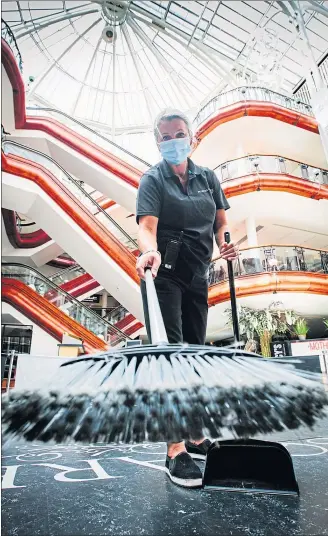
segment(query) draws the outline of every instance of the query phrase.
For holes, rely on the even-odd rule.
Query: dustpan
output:
[[[221,491],[291,495],[299,496],[299,488],[295,476],[292,458],[287,449],[279,443],[253,439],[232,439],[221,441],[215,441],[208,450],[203,480],[203,489],[210,491]],[[228,270],[234,337],[237,345],[240,341],[237,307],[232,262],[228,260]],[[230,233],[225,233],[225,242],[230,243]]]
[[[210,491],[245,492],[254,494],[263,493],[268,494],[299,495],[299,490],[295,475],[291,456],[286,448],[279,443],[252,439],[228,440],[213,443],[208,451],[203,479],[203,489]]]

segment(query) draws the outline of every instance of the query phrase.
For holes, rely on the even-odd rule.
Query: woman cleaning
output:
[[[139,248],[141,253],[137,261],[137,272],[141,279],[141,290],[144,303],[146,299],[144,277],[146,268],[151,268],[167,334],[170,343],[185,343],[201,345],[205,344],[208,309],[208,273],[213,251],[213,235],[218,245],[222,256],[225,260],[235,260],[238,255],[238,250],[234,243],[225,243],[224,234],[228,229],[226,214],[229,205],[214,172],[207,168],[195,165],[188,157],[192,149],[192,134],[189,121],[184,114],[176,110],[166,110],[155,120],[154,135],[163,160],[148,170],[141,179],[138,192],[136,216],[139,227],[138,238]],[[192,458],[205,459],[210,441],[204,438],[194,442],[182,442],[168,444],[166,467],[167,474],[174,483],[187,487],[196,487],[202,484],[202,473]],[[149,335],[149,320],[145,317],[147,331]]]

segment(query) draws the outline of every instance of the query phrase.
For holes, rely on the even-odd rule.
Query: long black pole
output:
[[[234,280],[233,267],[232,261],[227,261],[228,268],[228,272],[230,292],[230,296],[232,315],[232,319],[234,335],[235,342],[240,342],[240,333],[239,329],[238,316],[236,296]],[[230,235],[229,231],[224,233],[225,242],[229,244],[230,242]]]

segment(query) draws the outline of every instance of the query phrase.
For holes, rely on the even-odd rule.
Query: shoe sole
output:
[[[202,478],[194,479],[183,479],[176,477],[172,475],[171,474],[168,468],[165,468],[165,471],[168,476],[173,483],[182,487],[191,488],[202,487],[203,483]]]

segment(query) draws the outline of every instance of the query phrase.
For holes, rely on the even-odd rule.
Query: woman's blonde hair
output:
[[[174,119],[181,119],[187,126],[190,137],[192,139],[192,130],[190,121],[185,113],[173,108],[167,108],[157,115],[154,124],[154,134],[156,141],[158,138],[159,126],[161,122],[165,120],[170,121]]]

